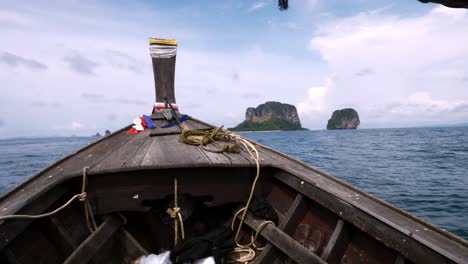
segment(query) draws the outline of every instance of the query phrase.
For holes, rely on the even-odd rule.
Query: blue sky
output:
[[[349,0],[311,0],[291,1],[287,12],[279,12],[275,1],[18,1],[0,1],[0,78],[2,95],[0,99],[0,138],[20,136],[89,135],[107,129],[114,130],[130,123],[134,117],[150,111],[154,98],[154,87],[147,41],[149,37],[175,38],[179,40],[176,76],[176,96],[182,111],[217,125],[232,126],[243,120],[245,108],[271,100],[297,105],[303,126],[313,129],[322,129],[335,108],[353,107],[360,113],[362,128],[391,127],[468,122],[468,11],[447,8],[433,4],[422,4],[415,0]]]

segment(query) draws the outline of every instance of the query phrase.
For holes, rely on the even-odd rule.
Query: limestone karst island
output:
[[[247,108],[245,115],[245,121],[233,128],[229,129],[233,131],[260,131],[283,130],[307,130],[302,127],[296,107],[293,105],[270,101],[260,105],[255,108],[251,107]]]
[[[360,123],[360,120],[358,114],[354,109],[350,108],[344,108],[346,109],[336,110],[334,111],[330,119],[328,120],[327,127],[328,130],[341,129],[357,129]]]

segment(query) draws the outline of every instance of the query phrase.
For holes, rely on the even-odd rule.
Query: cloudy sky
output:
[[[360,113],[362,128],[411,126],[468,122],[468,10],[449,9],[435,4],[422,4],[415,0],[291,0],[289,11],[279,12],[275,1],[102,1],[50,0],[25,2],[0,0],[0,138],[21,136],[88,135],[107,129],[113,130],[128,124],[138,115],[150,112],[154,99],[154,86],[148,47],[148,37],[175,38],[179,40],[176,75],[176,98],[183,112],[217,125],[232,126],[243,120],[245,108],[273,100],[297,105],[303,126],[313,129],[323,129],[334,108],[353,107]]]

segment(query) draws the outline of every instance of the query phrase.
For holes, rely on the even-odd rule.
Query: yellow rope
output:
[[[222,126],[217,128],[209,130],[188,129],[184,129],[179,136],[179,141],[186,144],[198,146],[206,151],[217,153],[227,152],[234,153],[240,153],[240,147],[236,139],[234,143],[229,143],[233,138],[233,133],[229,131],[221,129],[223,128]],[[218,145],[218,149],[206,147],[211,144]]]
[[[8,215],[0,216],[0,220],[15,219],[37,219],[51,216],[56,214],[63,210],[75,200],[78,199],[84,203],[84,211],[87,225],[91,233],[95,231],[97,227],[92,210],[89,200],[87,198],[86,188],[87,180],[87,173],[88,167],[83,168],[83,173],[82,188],[81,193],[77,194],[72,197],[64,204],[58,208],[50,212],[42,214],[36,215]]]
[[[168,208],[166,212],[174,219],[174,246],[176,246],[178,241],[178,227],[180,223],[181,233],[181,237],[183,241],[185,239],[184,226],[183,220],[182,216],[180,212],[180,208],[178,206],[178,190],[177,177],[174,177],[174,207],[172,208]]]
[[[240,153],[240,145],[242,145],[247,151],[256,164],[256,174],[251,187],[250,193],[245,206],[235,213],[231,226],[232,230],[234,230],[235,222],[238,215],[242,213],[239,225],[238,225],[234,239],[237,247],[232,253],[247,254],[236,259],[235,261],[243,263],[247,263],[255,259],[255,251],[251,248],[252,246],[258,250],[262,250],[264,248],[257,247],[255,243],[259,235],[268,224],[275,224],[271,221],[264,221],[259,227],[254,236],[252,236],[251,242],[245,245],[240,244],[239,239],[240,232],[244,223],[247,212],[253,198],[255,191],[256,185],[260,176],[260,171],[259,154],[255,146],[249,141],[242,137],[227,130],[223,130],[223,126],[210,130],[183,130],[179,137],[179,141],[188,144],[198,146],[204,150],[219,153],[225,152]],[[213,143],[219,147],[217,149],[209,148],[206,146]],[[229,143],[233,141],[235,143]]]
[[[256,174],[253,182],[251,188],[249,196],[245,206],[236,212],[234,216],[232,222],[231,227],[234,231],[234,226],[238,215],[242,213],[241,219],[234,238],[235,242],[237,246],[234,251],[234,253],[238,253],[247,252],[247,255],[241,256],[235,261],[242,263],[247,263],[255,260],[256,256],[255,251],[251,248],[252,246],[258,250],[263,250],[263,248],[258,248],[255,243],[259,235],[268,224],[275,224],[271,221],[264,221],[258,228],[255,234],[249,243],[245,245],[240,244],[238,240],[239,238],[240,232],[255,192],[256,185],[260,176],[260,171],[259,154],[255,146],[249,141],[245,139],[240,136],[230,132],[230,136],[234,139],[241,143],[248,152],[251,158],[255,161],[256,165]]]

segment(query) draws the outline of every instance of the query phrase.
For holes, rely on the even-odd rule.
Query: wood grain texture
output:
[[[133,157],[136,153],[142,146],[148,138],[151,131],[150,129],[147,129],[134,136],[126,142],[126,144],[117,149],[105,158],[100,162],[91,168],[90,172],[91,174],[96,173],[100,173],[104,172],[109,169],[121,168],[131,161]]]
[[[289,209],[283,221],[280,222],[278,228],[284,232],[289,235],[294,231],[297,224],[300,219],[300,217],[304,215],[306,208],[305,201],[302,194],[298,193],[296,197]],[[262,252],[258,256],[255,261],[255,263],[272,263],[275,257],[275,248],[271,244],[267,244]]]
[[[336,263],[340,263],[342,257],[351,239],[351,235],[343,220],[339,220],[332,234],[332,235],[324,249],[320,257],[328,263],[332,264]]]
[[[100,249],[112,236],[116,232],[123,222],[121,218],[114,216],[108,216],[103,223],[99,226],[97,230],[93,233],[84,241],[75,250],[64,262],[66,264],[77,264],[88,263],[93,257]]]
[[[462,264],[468,257],[468,242],[448,232],[443,230],[350,185],[309,165],[256,143],[260,152],[262,169],[278,169],[288,173],[276,177],[323,206],[328,208],[340,217],[383,243],[411,261],[425,260],[425,256],[434,256],[432,260],[450,260]],[[0,215],[12,214],[30,204],[43,194],[69,179],[80,176],[83,166],[91,166],[90,179],[100,174],[111,174],[126,171],[156,170],[165,168],[230,167],[254,167],[253,163],[245,150],[240,154],[224,154],[220,157],[204,153],[198,147],[185,145],[177,141],[178,134],[144,138],[144,134],[130,135],[126,133],[127,127],[63,159],[42,171],[0,198]],[[192,119],[194,126],[211,126],[196,119]]]
[[[411,260],[417,263],[447,263],[447,259],[435,251],[419,243],[415,240],[391,226],[368,214],[364,211],[358,209],[352,204],[348,202],[330,194],[314,185],[306,182],[290,174],[283,173],[275,176],[280,180],[298,190],[305,195],[316,202],[327,208],[347,221],[351,223],[361,230],[383,243],[388,247],[392,248]],[[464,254],[464,252],[458,252],[458,254]],[[457,263],[463,263],[461,260]]]
[[[260,234],[262,236],[271,244],[280,250],[285,254],[298,263],[314,263],[325,264],[325,262],[318,256],[304,247],[298,242],[289,236],[278,228],[272,225],[267,225]],[[259,226],[265,221],[256,219],[249,213],[246,218],[245,222],[248,226],[254,230],[258,230]]]
[[[5,220],[0,226],[0,250],[4,248],[10,242],[14,239],[22,232],[33,222],[33,220],[23,219],[11,219],[9,220]],[[22,214],[29,214],[33,215],[38,214],[42,214],[46,210],[63,195],[66,191],[66,189],[62,187],[56,188],[53,192],[49,192],[43,195],[39,198],[33,202],[27,205],[24,209],[19,212]]]
[[[186,145],[186,144],[179,142],[177,136],[166,136],[162,137],[153,137],[152,143],[143,160],[141,166],[143,167],[148,166],[153,167],[157,167],[162,165],[170,167],[178,167],[190,164],[202,166],[208,166],[211,162],[200,150],[197,146]]]
[[[126,134],[125,128],[117,132],[94,143],[48,167],[0,198],[0,207],[7,209],[0,211],[0,215],[14,214],[23,207],[36,199],[42,194],[48,191],[60,183],[72,177],[81,176],[84,167],[91,167],[101,161],[110,154],[131,139],[131,135]]]
[[[170,103],[176,103],[175,97],[174,80],[175,76],[175,72],[176,56],[169,58],[152,58],[153,70],[155,84],[156,102],[164,102],[164,98],[167,97]]]

